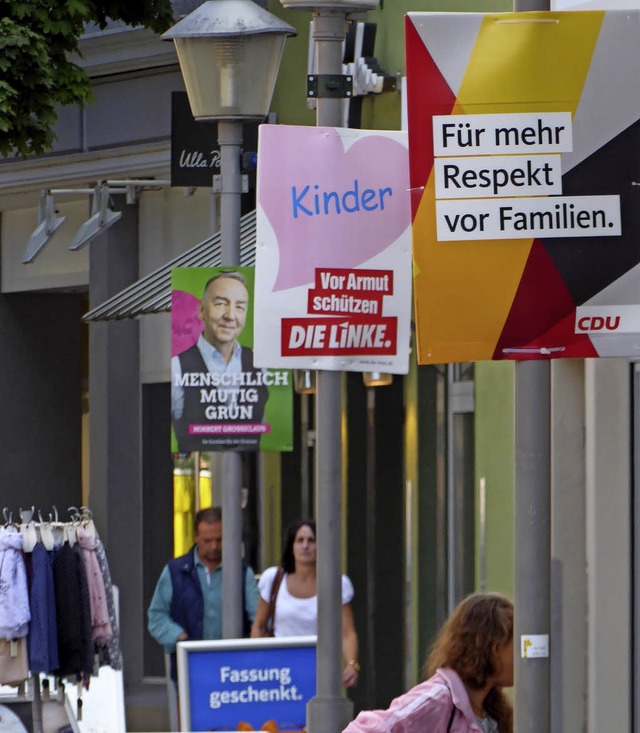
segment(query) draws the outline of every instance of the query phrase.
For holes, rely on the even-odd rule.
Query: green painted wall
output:
[[[483,477],[486,482],[486,590],[504,593],[513,599],[514,583],[514,539],[513,535],[514,513],[514,362],[477,362],[475,373],[476,492]],[[476,584],[479,589],[481,574],[480,523],[478,515],[476,521],[476,542],[478,549],[476,560]],[[478,494],[475,505],[479,510],[480,503]]]
[[[494,12],[511,11],[513,7],[513,0],[381,0],[382,8],[368,13],[368,20],[378,24],[376,40],[376,57],[382,67],[390,74],[405,74],[404,28],[405,14],[411,12]],[[376,95],[376,100],[371,100],[375,106],[387,107],[386,95]],[[383,115],[375,111],[372,117],[380,119]],[[398,124],[394,129],[398,128],[400,119],[398,115]]]
[[[513,10],[513,0],[382,0],[380,9],[368,13],[367,20],[377,24],[375,55],[381,67],[391,76],[405,75],[404,26],[404,16],[408,11],[455,12],[500,12]],[[306,107],[306,74],[311,12],[296,10],[284,10],[279,0],[269,0],[268,10],[298,29],[298,35],[288,40],[286,44],[272,106],[278,112],[278,122],[288,124],[315,125],[315,111]],[[389,91],[381,94],[369,95],[363,102],[362,127],[368,129],[400,129],[400,96],[399,92]]]
[[[307,58],[309,39],[309,25],[312,17],[311,12],[283,9],[280,0],[269,0],[268,10],[297,29],[298,35],[286,41],[271,108],[277,112],[278,117],[277,122],[283,124],[306,125],[315,125],[315,110],[308,110],[306,104],[306,90]]]

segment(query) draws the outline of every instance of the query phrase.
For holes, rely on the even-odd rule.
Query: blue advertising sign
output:
[[[178,643],[177,650],[181,721],[181,731],[215,731],[260,730],[267,722],[280,733],[299,732],[306,728],[306,704],[316,693],[316,636],[223,640],[219,641],[190,641]]]

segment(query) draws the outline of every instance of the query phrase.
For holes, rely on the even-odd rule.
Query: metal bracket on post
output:
[[[234,180],[229,181],[229,176],[223,179],[223,175],[213,175],[213,193],[249,193],[249,180],[247,175],[244,174],[239,176]],[[226,189],[224,186],[226,183]]]
[[[339,98],[341,99],[353,97],[353,78],[351,75],[329,74],[315,74],[307,76],[307,98]]]

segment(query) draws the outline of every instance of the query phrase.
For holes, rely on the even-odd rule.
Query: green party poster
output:
[[[291,451],[293,447],[292,422],[293,405],[292,376],[290,370],[253,367],[254,322],[253,300],[254,292],[254,269],[250,267],[204,267],[200,268],[177,268],[172,271],[172,349],[171,372],[172,449],[176,452],[205,451]]]

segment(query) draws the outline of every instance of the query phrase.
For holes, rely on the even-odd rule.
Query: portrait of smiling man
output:
[[[198,317],[202,322],[203,329],[195,344],[172,358],[172,420],[180,450],[210,449],[218,446],[222,449],[251,449],[259,446],[260,433],[243,432],[243,426],[262,422],[268,390],[261,382],[262,372],[254,368],[252,350],[240,344],[238,339],[245,326],[250,305],[249,293],[244,276],[235,270],[218,272],[206,282],[198,308]],[[194,426],[208,426],[217,423],[228,423],[234,426],[232,433],[194,433]]]
[[[214,347],[213,359],[221,358],[227,365],[235,354],[241,353],[242,348],[236,340],[245,325],[249,300],[249,295],[242,275],[234,272],[220,274],[210,279],[206,285],[203,296],[198,309],[199,317],[204,322],[204,330],[201,338],[209,344]]]

